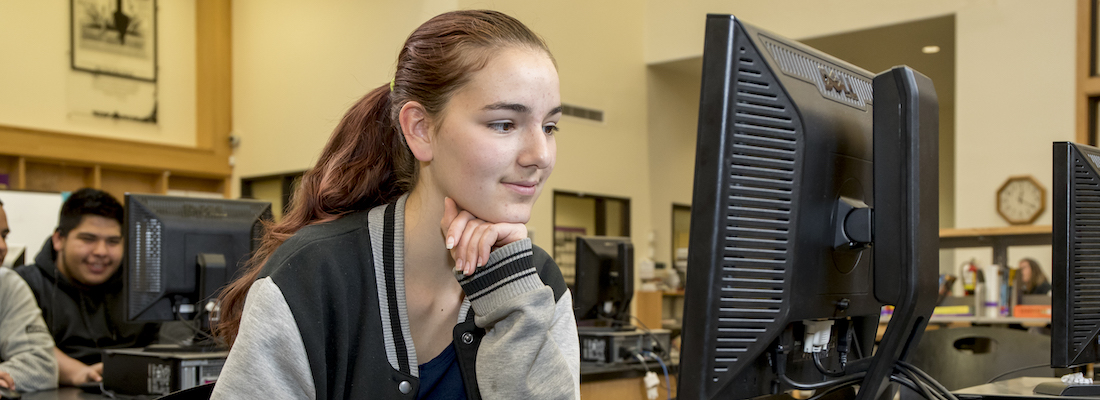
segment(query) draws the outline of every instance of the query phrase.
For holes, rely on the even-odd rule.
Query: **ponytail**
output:
[[[397,126],[391,118],[389,84],[368,93],[349,109],[334,131],[314,167],[304,174],[289,203],[289,209],[280,222],[267,225],[259,248],[245,265],[241,276],[226,287],[220,297],[221,316],[213,331],[231,347],[238,331],[245,298],[253,282],[258,278],[263,266],[279,246],[303,227],[331,221],[351,212],[370,209],[378,205],[390,203],[411,189],[416,180],[416,163]]]

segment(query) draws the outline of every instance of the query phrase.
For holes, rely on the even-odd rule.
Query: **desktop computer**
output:
[[[123,349],[105,350],[103,360],[103,386],[118,394],[129,395],[164,395],[217,381],[229,351],[199,352],[187,352],[175,350],[169,347],[158,348],[153,347],[144,349]]]

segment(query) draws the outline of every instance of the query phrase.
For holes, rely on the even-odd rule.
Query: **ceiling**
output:
[[[803,43],[874,73],[881,72],[898,65],[907,65],[929,77],[934,83],[942,109],[954,110],[955,76],[955,15],[939,17],[856,31],[798,40]],[[700,76],[702,67],[701,57],[687,59],[658,64],[652,66],[665,71]],[[933,54],[923,54],[922,48],[930,45],[940,46],[940,52]]]
[[[929,77],[935,85],[941,108],[954,109],[955,77],[955,15],[946,16],[827,36],[800,40],[800,42],[875,73],[881,72],[898,65],[906,65]],[[939,46],[940,52],[933,54],[924,54],[922,48],[930,45]]]

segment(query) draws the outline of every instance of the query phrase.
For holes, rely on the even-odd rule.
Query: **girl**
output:
[[[571,300],[559,270],[545,251],[531,245],[524,224],[555,163],[554,133],[562,111],[555,63],[544,42],[519,21],[495,11],[456,11],[435,17],[411,33],[399,55],[395,80],[366,94],[342,119],[314,167],[305,174],[286,217],[268,231],[244,276],[224,291],[218,333],[233,346],[214,391],[214,398],[314,399],[341,398],[575,398],[579,396],[579,347]]]
[[[1025,258],[1020,260],[1018,267],[1019,269],[1019,288],[1022,294],[1049,294],[1052,288],[1051,284],[1035,259],[1031,258]]]

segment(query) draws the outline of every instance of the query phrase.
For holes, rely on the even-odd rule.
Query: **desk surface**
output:
[[[99,394],[88,393],[78,388],[72,387],[66,387],[58,389],[29,393],[23,393],[21,400],[102,400],[108,398]]]
[[[1090,397],[1050,396],[1033,393],[1034,388],[1040,383],[1047,382],[1059,382],[1059,378],[1021,377],[957,390],[952,392],[961,400],[970,399],[986,399],[990,400],[1011,399],[1042,399],[1075,400],[1096,400],[1096,398]]]

